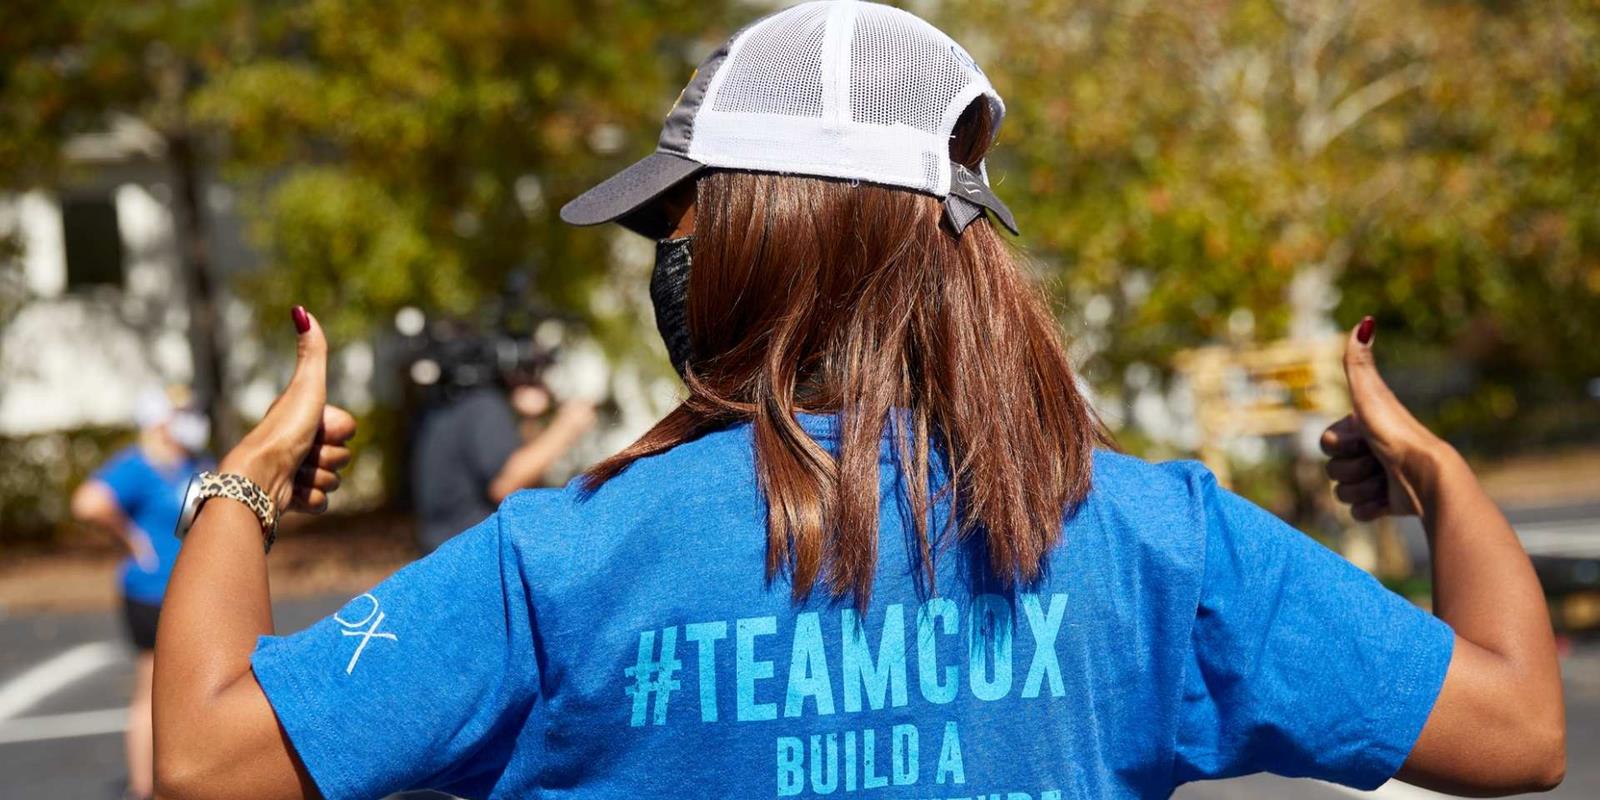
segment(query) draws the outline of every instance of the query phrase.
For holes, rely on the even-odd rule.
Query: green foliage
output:
[[[500,288],[509,272],[528,269],[537,276],[537,289],[554,305],[586,314],[600,327],[636,331],[638,321],[594,315],[587,295],[603,278],[609,258],[604,237],[572,231],[555,217],[560,204],[650,148],[667,106],[702,54],[728,34],[722,3],[685,1],[552,3],[535,0],[476,0],[448,3],[405,0],[315,1],[289,4],[259,4],[248,35],[227,51],[191,107],[197,116],[226,134],[230,173],[259,187],[260,235],[270,262],[251,286],[250,297],[267,309],[305,302],[328,321],[336,336],[357,336],[385,323],[402,304],[462,313]]]
[[[990,170],[1024,225],[1023,242],[1070,313],[1066,324],[1094,353],[1085,371],[1114,403],[1132,366],[1162,372],[1177,349],[1222,340],[1267,341],[1318,322],[1378,315],[1387,367],[1436,424],[1492,448],[1599,429],[1584,390],[1600,363],[1600,159],[1600,9],[1592,1],[1330,0],[910,2],[971,48],[1008,101],[1009,117]],[[607,238],[569,229],[555,219],[560,204],[651,148],[663,113],[701,55],[766,6],[729,0],[463,0],[196,0],[180,3],[60,0],[6,4],[0,14],[0,186],[53,180],[67,136],[102,129],[114,113],[136,114],[159,129],[190,116],[216,134],[214,153],[228,176],[244,184],[266,264],[237,287],[274,327],[289,304],[308,303],[341,339],[370,333],[403,304],[463,312],[497,290],[509,272],[530,269],[551,305],[585,314],[609,343],[648,339],[648,322],[593,299],[613,258]]]
[[[181,118],[186,73],[215,57],[240,11],[237,0],[194,0],[185,3],[139,2],[106,2],[102,0],[19,0],[0,5],[0,128],[0,188],[47,185],[61,175],[65,143],[74,135],[104,132],[118,114],[138,117],[160,130],[175,124]]]
[[[127,429],[90,428],[81,430],[20,437],[0,437],[0,462],[8,466],[0,472],[0,554],[65,540],[63,534],[71,527],[68,505],[71,491],[120,448],[129,444],[133,437]]]
[[[294,274],[285,276],[286,269],[272,269],[246,277],[250,296],[269,298],[286,289],[297,292],[298,301],[283,297],[284,304],[303,303],[315,309],[330,309],[331,334],[342,341],[368,334],[367,323],[388,318],[397,307],[424,297],[457,312],[469,309],[476,298],[457,251],[439,247],[409,223],[414,217],[372,180],[332,167],[314,167],[296,171],[276,186],[260,225],[278,263],[292,266]]]
[[[1392,3],[1321,0],[1131,3],[1114,0],[1031,0],[1021,3],[950,6],[946,26],[971,45],[1008,101],[1010,114],[990,171],[1020,216],[1027,245],[1072,307],[1081,311],[1097,296],[1110,312],[1068,322],[1099,350],[1089,373],[1116,393],[1123,370],[1135,363],[1162,366],[1178,348],[1225,339],[1271,340],[1329,313],[1341,325],[1375,313],[1388,364],[1451,433],[1514,442],[1539,406],[1563,405],[1563,426],[1587,419],[1590,432],[1600,409],[1584,398],[1584,384],[1600,373],[1600,351],[1590,344],[1600,332],[1600,125],[1600,7],[1584,0],[1490,4],[1460,0],[1410,0]],[[1408,373],[1439,372],[1443,363],[1464,367],[1456,382],[1440,385]]]

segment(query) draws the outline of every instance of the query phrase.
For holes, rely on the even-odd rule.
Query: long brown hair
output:
[[[1093,448],[1108,437],[1075,381],[1058,329],[1039,290],[986,217],[976,221],[958,238],[942,221],[942,201],[911,191],[825,179],[720,170],[699,179],[687,311],[694,356],[685,376],[689,397],[637,442],[587,472],[587,486],[594,489],[636,461],[738,420],[752,423],[759,483],[767,501],[767,579],[789,572],[795,601],[806,599],[820,578],[835,599],[848,595],[865,608],[877,565],[880,449],[886,425],[891,425],[915,523],[916,555],[931,589],[934,570],[927,520],[939,496],[930,497],[930,459],[942,458],[959,537],[983,536],[987,566],[1006,585],[1038,578],[1046,555],[1058,543],[1064,517],[1089,491]],[[980,101],[965,113],[952,140],[952,158],[974,168],[992,142],[989,109]],[[801,410],[839,413],[839,454],[836,458],[811,438],[795,419]]]

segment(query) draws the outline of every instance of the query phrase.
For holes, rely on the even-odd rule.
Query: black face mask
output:
[[[650,292],[658,331],[666,345],[671,363],[680,376],[684,375],[692,350],[687,324],[687,296],[689,284],[693,236],[665,240],[658,241],[655,266],[651,277]]]

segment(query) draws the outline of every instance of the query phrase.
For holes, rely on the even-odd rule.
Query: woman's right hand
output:
[[[1456,450],[1424,427],[1393,395],[1376,369],[1372,349],[1374,324],[1369,316],[1349,334],[1344,359],[1353,412],[1325,430],[1321,441],[1337,496],[1362,522],[1390,514],[1420,514],[1428,537],[1432,577],[1431,608],[1456,634],[1449,665],[1430,714],[1396,778],[1423,787],[1460,795],[1492,796],[1548,790],[1560,783],[1565,771],[1565,722],[1561,676],[1543,590],[1518,537]]]
[[[1372,348],[1375,324],[1368,316],[1348,336],[1344,359],[1353,412],[1330,426],[1321,436],[1320,446],[1330,458],[1325,471],[1336,482],[1335,497],[1350,506],[1355,519],[1366,522],[1387,515],[1416,515],[1424,512],[1426,500],[1443,461],[1454,454],[1453,448],[1422,425],[1396,398],[1377,371]]]

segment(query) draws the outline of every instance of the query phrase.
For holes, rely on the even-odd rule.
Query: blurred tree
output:
[[[272,333],[262,340],[282,344],[283,309],[301,303],[316,312],[336,342],[372,341],[405,305],[451,316],[477,317],[517,274],[539,304],[559,313],[577,314],[614,357],[637,359],[660,348],[639,312],[647,280],[616,280],[616,239],[560,224],[557,211],[567,200],[653,148],[662,120],[698,61],[730,34],[724,0],[460,0],[303,0],[249,3],[237,38],[230,39],[190,110],[227,143],[223,166],[245,192],[265,264],[239,287],[261,312],[255,319]],[[364,443],[376,444],[389,487],[404,486],[406,409],[378,408],[363,421]]]
[[[226,131],[231,169],[260,188],[258,216],[270,267],[250,283],[253,302],[276,309],[300,302],[318,312],[337,339],[368,335],[406,304],[463,314],[503,287],[511,271],[533,272],[536,289],[553,305],[587,315],[614,344],[641,329],[636,319],[606,319],[591,298],[611,259],[605,237],[576,234],[556,218],[561,204],[623,164],[651,150],[670,99],[700,58],[726,36],[725,3],[700,0],[552,2],[545,0],[471,0],[441,4],[425,0],[312,1],[258,4],[249,15],[249,35],[236,41],[192,106],[200,118]]]
[[[186,111],[191,92],[241,16],[235,0],[198,0],[182,3],[152,2],[115,3],[92,0],[17,0],[0,8],[0,188],[56,187],[68,174],[67,144],[77,135],[107,131],[118,117],[133,117],[160,135],[163,154],[171,173],[179,255],[189,312],[189,337],[196,392],[206,401],[220,442],[231,442],[236,426],[226,399],[227,386],[221,379],[215,290],[207,244],[205,210],[199,199],[201,176],[200,149]],[[15,249],[14,238],[2,246]]]
[[[992,167],[1026,224],[1025,244],[1076,312],[1072,324],[1093,354],[1085,370],[1113,404],[1162,381],[1174,350],[1215,340],[1263,341],[1376,313],[1400,381],[1441,395],[1430,411],[1451,429],[1502,435],[1541,403],[1572,400],[1600,370],[1600,350],[1588,345],[1600,328],[1600,173],[1600,9],[1590,0],[1169,0],[1018,0],[1000,3],[907,2],[973,48],[1010,104],[1010,120]],[[365,335],[407,303],[465,313],[515,270],[531,270],[548,301],[589,315],[615,349],[643,327],[600,292],[613,241],[558,225],[555,212],[565,200],[650,147],[667,103],[701,55],[768,4],[736,0],[468,0],[446,4],[413,0],[197,0],[175,3],[67,1],[7,3],[0,31],[0,180],[36,183],[55,170],[64,136],[103,125],[107,113],[135,113],[185,144],[192,117],[221,132],[229,171],[256,189],[253,212],[268,260],[243,293],[274,326],[293,302],[315,308],[339,338]]]
[[[1002,5],[946,4],[948,27],[970,44],[1010,103],[1010,119],[992,169],[1021,212],[1026,246],[1079,311],[1073,323],[1096,354],[1087,371],[1111,397],[1128,399],[1182,347],[1217,340],[1266,340],[1377,314],[1387,351],[1414,369],[1412,389],[1437,391],[1442,362],[1470,365],[1463,384],[1446,388],[1467,398],[1432,410],[1448,427],[1499,430],[1518,409],[1513,387],[1545,387],[1555,397],[1581,398],[1585,381],[1600,373],[1600,351],[1588,345],[1600,331],[1600,249],[1595,151],[1600,100],[1600,7],[1585,0],[1541,2],[1278,0],[1123,2],[1119,0],[1030,0]]]

